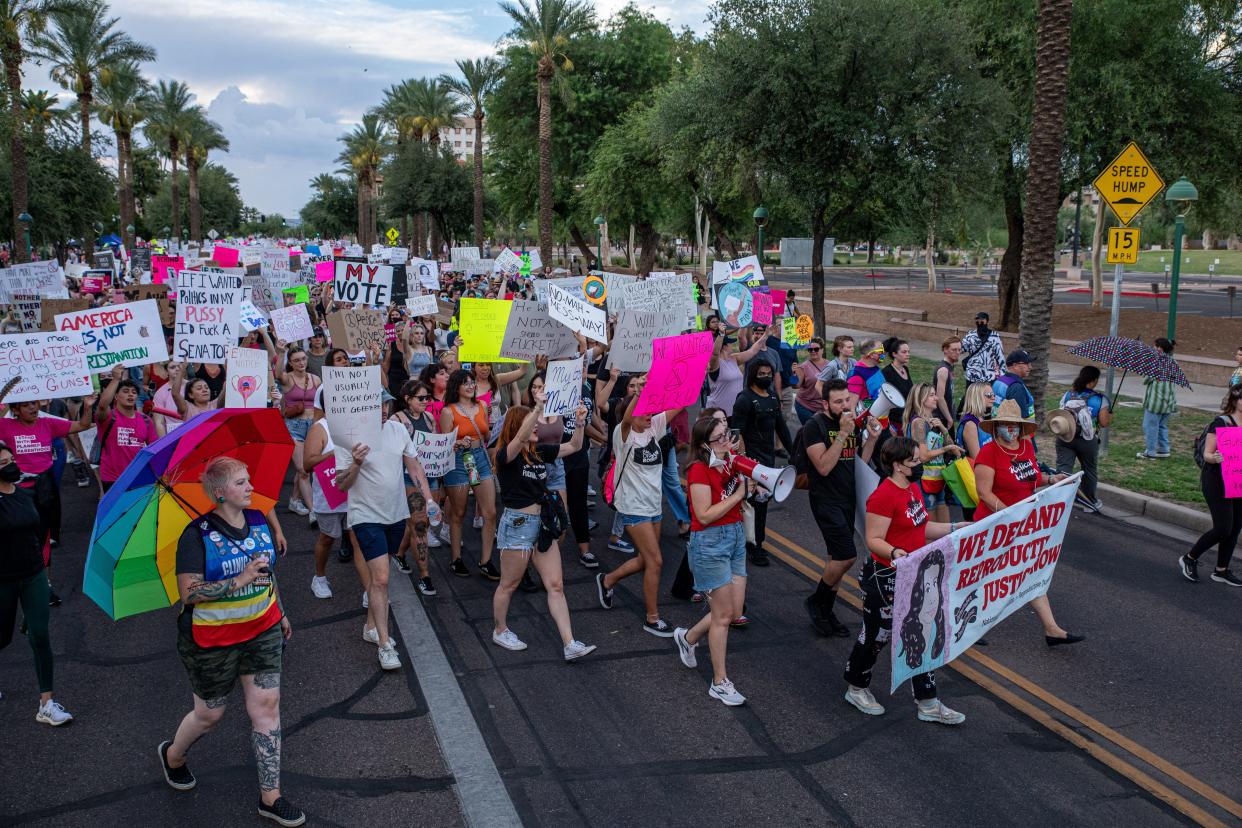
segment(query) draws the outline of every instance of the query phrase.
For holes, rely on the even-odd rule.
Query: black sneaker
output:
[[[768,553],[762,546],[752,548],[748,555],[750,562],[759,567],[766,567],[770,565],[770,559]]]
[[[174,789],[183,791],[193,789],[196,785],[196,779],[185,763],[176,769],[170,766],[167,759],[167,750],[171,745],[171,741],[163,741],[158,748],[158,752],[167,784]]]
[[[470,573],[463,560],[459,558],[452,561],[449,566],[449,569],[451,573],[459,577],[469,577]]]
[[[1235,576],[1229,569],[1223,571],[1214,570],[1211,576],[1211,580],[1236,587],[1242,587],[1242,580]]]
[[[303,811],[290,803],[283,795],[270,805],[265,805],[261,800],[258,807],[258,814],[262,817],[270,819],[280,825],[289,828],[294,828],[305,823],[306,817]]]
[[[529,567],[523,574],[523,576],[519,584],[519,588],[526,593],[536,593],[543,590],[543,586],[535,581],[532,576]]]
[[[346,547],[342,547],[338,552],[338,561],[343,564],[347,564],[352,562],[353,556],[352,550]]]
[[[85,488],[91,486],[91,476],[87,471],[84,463],[70,464],[74,467],[77,485],[80,488]]]
[[[49,597],[49,607],[58,607],[62,605],[62,600],[54,590],[50,590]]]
[[[643,629],[649,633],[658,637],[669,638],[673,636],[674,628],[669,625],[662,619],[658,619],[654,621],[648,621],[644,623]]]
[[[835,615],[835,613],[830,611],[827,615],[827,622],[831,630],[831,635],[844,638],[852,636],[850,628],[839,620]]]
[[[412,572],[412,570],[406,558],[402,556],[393,556],[399,571],[404,574],[408,574]]]
[[[435,596],[437,592],[432,583],[430,577],[423,577],[417,580],[417,587],[420,593],[426,596]]]
[[[612,609],[613,603],[613,590],[605,588],[604,583],[605,573],[600,572],[596,574],[595,580],[597,588],[598,599],[602,607],[606,609]]]
[[[599,566],[599,562],[595,555],[592,552],[588,551],[584,553],[580,553],[579,558],[580,563],[586,568],[591,569],[597,569]]]
[[[815,600],[815,596],[811,595],[804,599],[804,604],[812,627],[819,633],[824,636],[832,636],[835,634],[832,627],[821,610],[819,603]]]
[[[1179,558],[1179,564],[1182,575],[1188,580],[1192,582],[1198,583],[1200,579],[1197,573],[1198,561],[1189,557],[1188,555],[1184,555]]]
[[[478,568],[481,574],[490,581],[499,581],[501,577],[501,573],[491,560],[479,565]]]

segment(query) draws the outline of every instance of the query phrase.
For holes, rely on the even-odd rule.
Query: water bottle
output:
[[[471,449],[465,449],[463,455],[463,461],[468,477],[468,483],[472,488],[478,486],[481,481],[475,460]]]
[[[427,505],[427,510],[430,526],[434,528],[440,526],[442,521],[442,513],[438,504],[433,501],[429,501]]]

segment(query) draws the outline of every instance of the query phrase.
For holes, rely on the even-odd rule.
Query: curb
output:
[[[1211,517],[1207,513],[1188,507],[1167,502],[1155,496],[1140,494],[1106,484],[1100,483],[1097,487],[1097,494],[1108,505],[1124,512],[1128,515],[1144,517],[1163,523],[1199,533],[1207,531],[1212,525]]]

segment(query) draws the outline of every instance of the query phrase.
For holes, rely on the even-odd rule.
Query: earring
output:
[[[223,504],[221,503],[225,502],[225,498],[222,496],[218,496],[216,499],[218,503]]]

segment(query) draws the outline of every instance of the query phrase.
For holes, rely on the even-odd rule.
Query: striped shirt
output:
[[[1173,384],[1168,381],[1147,378],[1144,382],[1146,388],[1143,405],[1145,411],[1157,414],[1169,414],[1177,411],[1176,393]]]

